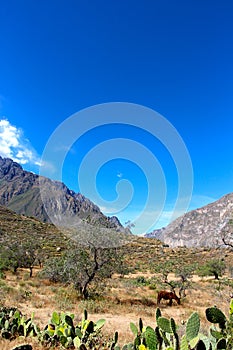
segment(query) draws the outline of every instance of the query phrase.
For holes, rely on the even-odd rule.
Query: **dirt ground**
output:
[[[30,280],[28,277],[28,271],[22,270],[16,275],[8,273],[0,288],[4,296],[4,305],[18,307],[22,313],[29,317],[34,312],[34,321],[43,329],[49,321],[53,311],[61,311],[74,313],[76,322],[81,319],[84,308],[88,310],[88,318],[94,321],[104,318],[106,322],[103,329],[103,333],[111,338],[117,330],[119,334],[119,340],[120,346],[134,339],[130,329],[130,321],[138,325],[139,317],[141,317],[145,325],[155,326],[155,312],[157,305],[156,301],[157,293],[155,290],[151,290],[146,286],[135,286],[133,285],[125,286],[128,280],[141,276],[149,279],[153,275],[149,273],[139,273],[130,275],[122,280],[115,275],[105,293],[97,300],[84,302],[77,298],[76,292],[69,286],[56,285],[44,280],[37,279],[36,273]],[[208,329],[209,325],[205,318],[205,308],[215,305],[221,308],[227,315],[229,306],[230,296],[232,292],[231,288],[227,286],[220,286],[219,283],[214,281],[213,277],[201,278],[198,276],[193,276],[192,280],[193,284],[192,288],[188,290],[186,298],[181,301],[181,305],[177,305],[174,301],[172,306],[168,306],[167,301],[162,301],[159,306],[164,317],[173,317],[178,325],[185,322],[194,310],[200,314],[203,330]],[[13,348],[14,342],[10,344],[11,348],[2,340],[0,343],[0,349],[3,350]],[[41,349],[41,345],[35,343],[32,349]],[[172,275],[168,278],[175,278]]]

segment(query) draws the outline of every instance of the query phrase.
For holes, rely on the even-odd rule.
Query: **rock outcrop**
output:
[[[156,238],[162,241],[172,247],[181,246],[193,247],[200,246],[206,246],[211,247],[224,245],[223,239],[226,242],[233,245],[233,192],[224,196],[218,200],[210,204],[187,213],[181,216],[172,222],[166,227],[152,231],[153,232],[146,234],[146,237]]]

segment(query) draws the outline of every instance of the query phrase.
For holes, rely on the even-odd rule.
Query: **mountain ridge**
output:
[[[233,244],[233,193],[230,193],[223,196],[216,201],[200,208],[188,212],[177,218],[167,226],[163,228],[155,230],[145,235],[147,237],[156,238],[162,241],[172,247],[183,246],[189,247],[200,246],[214,247],[224,245],[223,239],[228,243]]]
[[[51,222],[64,227],[66,224],[80,220],[86,223],[112,229],[125,233],[130,233],[130,231],[124,228],[117,217],[108,217],[103,214],[97,205],[80,193],[76,193],[68,188],[64,183],[41,176],[28,171],[24,170],[21,165],[9,158],[2,158],[0,155],[0,204],[16,212],[16,213],[34,217],[43,222]],[[42,192],[44,197],[41,198]]]

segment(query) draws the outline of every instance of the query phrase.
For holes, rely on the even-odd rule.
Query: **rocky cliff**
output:
[[[161,240],[172,247],[181,246],[193,247],[198,246],[208,246],[210,247],[223,245],[223,239],[227,243],[233,244],[233,192],[224,196],[218,200],[208,205],[189,212],[176,219],[165,228],[154,230],[153,232],[146,234],[147,237],[156,238]]]

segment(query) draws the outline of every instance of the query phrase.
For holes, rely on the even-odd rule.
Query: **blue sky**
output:
[[[75,113],[94,105],[112,102],[127,102],[141,105],[157,111],[173,125],[185,143],[192,161],[194,177],[192,201],[189,208],[199,207],[233,191],[232,133],[233,121],[233,2],[229,0],[217,1],[171,1],[136,1],[93,1],[9,0],[1,1],[0,16],[0,126],[0,154],[13,157],[22,163],[25,169],[39,172],[40,158],[51,135],[62,122]],[[176,199],[178,184],[176,166],[165,146],[145,131],[124,125],[98,127],[85,134],[73,144],[65,159],[62,175],[62,179],[72,190],[79,191],[78,170],[85,155],[97,145],[113,138],[129,138],[147,147],[158,159],[165,176],[167,192],[162,218],[155,224],[156,228],[167,224]],[[101,205],[105,213],[118,215],[123,223],[129,220],[134,221],[144,206],[147,196],[147,174],[129,159],[112,159],[100,168],[96,178],[96,186],[100,195],[109,202],[108,207]],[[117,196],[117,184],[120,179],[130,181],[133,192],[131,203],[123,209],[110,207]],[[145,224],[148,216],[155,216],[156,209],[151,206],[136,226],[134,232],[141,233],[148,229]],[[88,197],[95,201],[95,193],[89,193],[86,185]],[[127,183],[121,180],[123,197]]]

